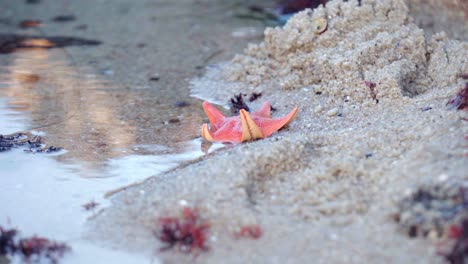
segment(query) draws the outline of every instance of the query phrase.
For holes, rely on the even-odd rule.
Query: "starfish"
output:
[[[225,142],[236,143],[268,137],[272,134],[288,124],[293,120],[297,113],[298,110],[296,106],[288,115],[277,119],[272,119],[270,115],[271,106],[267,101],[257,111],[250,113],[243,109],[239,111],[240,115],[238,116],[226,117],[217,109],[207,102],[203,102],[203,103],[203,108],[209,119],[211,127],[211,130],[207,124],[203,124],[201,131],[202,138],[211,142]]]

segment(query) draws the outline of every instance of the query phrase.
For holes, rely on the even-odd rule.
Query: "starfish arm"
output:
[[[255,115],[266,118],[270,118],[272,116],[270,115],[271,105],[270,106],[269,102],[265,102],[258,110],[252,113],[252,115]]]
[[[203,139],[208,140],[206,141],[214,142],[214,139],[212,134],[208,127],[208,124],[203,124],[201,131],[201,135]]]
[[[209,119],[210,123],[213,127],[217,128],[221,126],[225,117],[220,111],[206,101],[204,101],[203,104],[203,108],[205,112]]]
[[[243,109],[241,109],[240,112],[240,116],[242,128],[242,136],[241,140],[244,141],[252,140],[265,137],[259,127],[255,123],[249,113]]]
[[[296,107],[287,115],[281,118],[277,119],[272,119],[260,118],[256,119],[256,121],[262,132],[265,138],[269,136],[283,127],[290,123],[295,117],[298,111],[298,108]]]

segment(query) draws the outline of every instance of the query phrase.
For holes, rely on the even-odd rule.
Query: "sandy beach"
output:
[[[316,263],[443,263],[443,258],[436,256],[435,241],[444,235],[432,224],[436,222],[445,227],[466,213],[466,209],[450,219],[442,219],[438,207],[420,208],[417,200],[411,202],[417,190],[435,188],[442,194],[432,199],[442,201],[467,184],[467,135],[466,111],[457,111],[447,106],[448,100],[464,87],[465,81],[456,76],[468,71],[468,45],[463,27],[455,34],[459,40],[449,38],[446,33],[427,33],[415,23],[404,1],[381,1],[330,1],[326,6],[298,13],[284,27],[266,28],[263,42],[249,45],[246,50],[229,61],[209,67],[205,76],[192,81],[192,94],[205,100],[227,104],[227,99],[237,94],[262,93],[262,97],[251,105],[254,110],[266,99],[277,109],[273,117],[283,116],[297,105],[299,114],[289,127],[265,139],[227,147],[206,156],[197,162],[154,177],[110,196],[114,205],[91,222],[91,236],[113,240],[118,245],[136,250],[153,250],[158,243],[152,233],[157,217],[178,214],[183,206],[197,207],[210,223],[209,251],[196,257],[198,263],[304,263],[312,260]],[[241,225],[259,224],[265,233],[259,240],[238,240],[232,235]],[[192,262],[194,257],[172,252],[160,253],[167,263]],[[319,18],[327,20],[327,29],[319,34],[311,29]],[[408,231],[416,222],[419,233],[415,236]]]

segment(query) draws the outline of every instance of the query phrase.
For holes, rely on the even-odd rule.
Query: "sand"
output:
[[[284,27],[266,28],[264,42],[250,45],[243,54],[236,55],[231,61],[211,66],[204,77],[192,80],[192,94],[224,105],[233,94],[262,92],[262,97],[251,105],[254,109],[267,99],[277,110],[273,116],[283,116],[295,106],[299,107],[299,114],[289,127],[265,139],[227,147],[210,154],[199,160],[112,194],[113,205],[94,218],[89,224],[89,237],[114,241],[115,246],[131,250],[154,252],[168,263],[198,262],[203,263],[302,263],[306,262],[323,263],[442,263],[443,259],[435,254],[435,243],[443,233],[424,237],[408,238],[408,227],[416,215],[429,220],[432,210],[413,215],[411,205],[402,205],[420,188],[445,184],[453,187],[442,189],[448,192],[468,184],[467,141],[463,138],[468,132],[466,111],[457,111],[447,106],[447,101],[464,86],[464,81],[456,75],[468,72],[468,43],[462,39],[451,39],[444,33],[427,33],[415,23],[404,1],[391,0],[373,1],[347,1],[333,0],[323,7],[298,13]],[[163,246],[153,235],[158,217],[177,214],[186,205],[196,207],[211,224],[209,243],[210,250],[195,257],[174,251],[158,252],[158,248]],[[241,225],[259,224],[265,233],[259,240],[237,239],[233,234]],[[320,34],[310,31],[311,23],[319,18],[327,19],[327,30]],[[398,223],[392,218],[396,213],[404,218]],[[430,224],[424,230],[432,234]],[[441,225],[449,225],[450,219]]]

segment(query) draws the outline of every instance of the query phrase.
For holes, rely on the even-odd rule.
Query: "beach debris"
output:
[[[53,18],[52,19],[53,22],[58,22],[62,23],[71,22],[76,20],[76,16],[71,14],[72,15],[60,15],[56,16]]]
[[[450,225],[446,233],[445,239],[438,243],[437,254],[445,257],[448,263],[455,264],[464,264],[468,258],[468,218],[464,218],[459,224],[454,224]]]
[[[32,28],[41,26],[41,24],[42,24],[40,20],[24,20],[20,22],[19,25],[20,28]]]
[[[422,110],[420,111],[424,112],[428,111],[434,108],[430,107],[424,107],[420,109]]]
[[[239,231],[235,234],[237,238],[238,237],[242,237],[247,238],[258,239],[262,236],[263,232],[261,227],[258,225],[246,225],[241,227],[240,227]]]
[[[312,23],[312,30],[313,30],[315,34],[322,34],[327,28],[327,23],[328,23],[326,19],[324,18],[316,18]]]
[[[317,7],[321,4],[325,5],[328,0],[288,0],[284,1],[284,0],[279,4],[280,13],[283,14],[291,14],[296,13],[303,10],[307,8],[313,9]]]
[[[208,124],[203,124],[201,132],[202,139],[212,142],[221,142],[238,143],[267,137],[290,123],[297,114],[298,108],[296,107],[287,115],[278,119],[272,119],[270,114],[271,108],[270,104],[266,101],[257,111],[250,113],[244,109],[240,109],[239,116],[226,117],[217,109],[207,102],[205,101],[203,105],[204,110],[208,117],[210,122],[211,130],[208,126]]]
[[[256,100],[262,96],[262,94],[260,91],[259,93],[253,92],[250,96],[249,98],[249,102],[252,102]]]
[[[15,245],[14,237],[18,234],[17,230],[13,229],[8,230],[4,229],[0,226],[0,255],[5,256],[5,255],[13,253],[16,249],[16,243]]]
[[[47,260],[51,263],[58,263],[59,259],[64,256],[65,253],[72,249],[64,243],[52,241],[46,238],[35,236],[28,238],[16,238],[19,232],[15,229],[5,229],[0,226],[0,256],[7,257],[12,257],[16,255],[22,257],[24,261],[28,263],[35,262],[39,262],[42,260]]]
[[[177,245],[178,245],[180,252],[189,253],[195,250],[200,250],[204,251],[208,250],[206,243],[208,230],[210,226],[208,222],[201,219],[201,218],[197,208],[184,207],[180,217],[162,217],[158,219],[159,229],[153,234],[161,241],[167,245],[160,250],[165,250],[170,249]]]
[[[237,95],[230,99],[230,105],[231,105],[230,109],[231,113],[235,115],[238,114],[241,109],[248,111],[250,111],[250,109],[248,105],[246,103],[243,98],[243,94],[241,93]]]
[[[31,36],[27,35],[7,34],[0,34],[0,54],[6,54],[26,49],[43,49],[60,48],[70,46],[86,46],[90,45],[92,46],[99,45],[102,43],[100,41],[88,39],[72,37],[56,36],[47,37],[43,36]]]
[[[448,101],[447,105],[450,105],[451,108],[454,108],[458,110],[463,110],[468,109],[468,82],[466,82],[464,88],[457,93],[453,98]],[[460,75],[459,77],[465,80],[468,80],[468,74],[463,74],[465,75]]]
[[[98,206],[99,206],[99,203],[98,203],[93,200],[89,202],[82,205],[83,208],[87,211],[94,209]]]
[[[181,108],[186,107],[190,105],[188,102],[184,101],[176,101],[174,104],[175,107],[177,107]]]
[[[168,123],[172,124],[181,122],[182,121],[178,118],[172,118],[168,120]]]
[[[455,182],[451,180],[447,180],[445,175],[442,175],[440,182],[424,184],[414,191],[407,197],[398,203],[398,213],[395,214],[394,219],[410,237],[414,238],[419,236],[437,238],[442,237],[447,227],[457,222],[460,217],[468,217],[468,188],[462,186],[459,182]]]
[[[241,109],[243,109],[250,112],[250,108],[245,101],[244,98],[248,96],[248,94],[244,94],[240,93],[236,95],[230,99],[230,109],[231,113],[235,115],[238,114]],[[262,96],[262,92],[256,93],[258,92],[252,92],[248,98],[249,103],[250,102],[254,102]],[[273,106],[271,111],[275,111],[276,109],[273,110]]]
[[[376,97],[376,90],[375,92],[376,83],[368,81],[366,81],[364,82],[366,86],[370,89],[371,98],[376,101],[377,104],[379,101]]]
[[[0,135],[0,152],[10,150],[15,147],[28,146],[28,149],[24,150],[27,152],[36,153],[44,153],[57,152],[63,149],[59,147],[49,146],[43,143],[42,137],[32,134],[28,132],[18,132],[13,134],[5,135]]]

